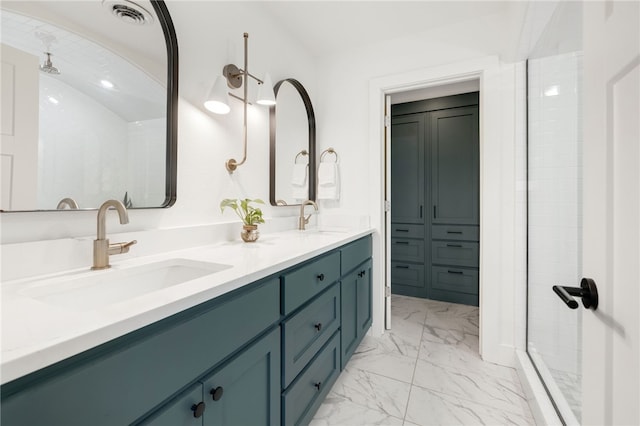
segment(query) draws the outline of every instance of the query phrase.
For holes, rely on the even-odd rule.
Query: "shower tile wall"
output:
[[[528,340],[529,350],[542,356],[550,369],[576,374],[580,369],[581,310],[569,310],[552,291],[552,285],[578,286],[581,277],[582,203],[582,159],[581,100],[582,58],[580,53],[572,53],[529,61],[529,230],[529,331]]]

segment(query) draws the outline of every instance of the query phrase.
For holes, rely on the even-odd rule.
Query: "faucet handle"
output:
[[[137,244],[137,240],[133,240],[129,242],[125,242],[115,243],[109,244],[109,253],[110,255],[128,253],[129,249],[132,245]]]

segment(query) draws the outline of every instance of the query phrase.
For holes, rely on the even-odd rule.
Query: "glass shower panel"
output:
[[[570,310],[552,290],[552,285],[579,286],[582,268],[582,57],[580,49],[580,22],[566,22],[572,19],[580,19],[581,13],[559,10],[551,21],[559,30],[550,25],[541,39],[543,42],[528,61],[527,68],[528,92],[528,297],[527,350],[565,424],[579,423],[581,418],[581,327],[582,309]],[[576,34],[569,33],[570,28],[576,29]]]

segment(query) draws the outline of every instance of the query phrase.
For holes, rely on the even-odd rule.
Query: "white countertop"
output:
[[[63,277],[77,277],[86,274],[100,274],[84,268],[33,278],[2,282],[2,293],[1,380],[3,384],[189,308],[292,266],[371,233],[371,229],[345,232],[289,231],[261,235],[257,243],[245,243],[239,240],[125,260],[120,260],[123,256],[111,256],[112,269],[121,269],[175,258],[231,265],[229,269],[100,308],[92,310],[66,308],[43,302],[24,295],[26,289],[42,285],[45,280],[59,280]]]

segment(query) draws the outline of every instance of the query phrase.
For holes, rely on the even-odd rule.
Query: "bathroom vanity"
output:
[[[308,423],[369,328],[372,320],[371,237],[368,231],[343,233],[290,232],[283,236],[264,236],[264,247],[230,243],[180,252],[180,258],[200,261],[216,253],[228,259],[235,255],[236,263],[226,270],[135,299],[77,315],[90,323],[86,332],[80,324],[68,332],[75,336],[51,336],[44,347],[19,348],[19,337],[9,332],[9,347],[3,344],[2,425],[117,425],[134,424],[157,425],[295,425]],[[85,349],[60,360],[64,345]],[[21,299],[8,289],[3,308],[15,300],[19,304]],[[69,315],[56,309],[50,309],[48,315]],[[162,292],[172,303],[160,303]],[[248,258],[255,259],[255,265],[244,264]],[[178,297],[180,287],[185,289],[185,297]],[[45,330],[47,317],[39,316]],[[13,313],[5,310],[3,322]],[[153,303],[144,300],[156,296]],[[34,286],[31,281],[21,287]]]

